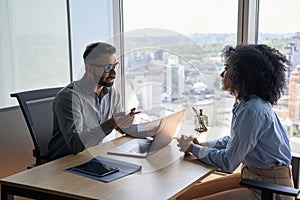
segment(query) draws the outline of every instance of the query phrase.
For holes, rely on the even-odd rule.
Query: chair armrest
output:
[[[295,196],[295,197],[298,195],[299,191],[298,189],[293,188],[276,184],[265,182],[258,181],[254,180],[246,179],[241,179],[240,184],[245,186],[257,189],[270,191],[270,192],[284,195]]]

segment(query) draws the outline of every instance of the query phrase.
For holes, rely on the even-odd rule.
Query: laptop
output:
[[[135,157],[144,158],[168,145],[172,140],[178,128],[183,117],[183,111],[179,111],[179,112],[174,113],[161,119],[160,118],[159,126],[157,130],[157,132],[153,138],[154,139],[139,138],[133,139],[118,146],[112,149],[107,152],[109,154]]]

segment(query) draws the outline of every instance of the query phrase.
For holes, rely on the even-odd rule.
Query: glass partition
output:
[[[300,29],[299,22],[300,14],[299,10],[300,6],[300,1],[296,0],[278,0],[274,1],[270,0],[260,1],[259,22],[259,32],[258,43],[263,43],[271,46],[277,49],[286,55],[288,59],[292,62],[292,66],[289,67],[286,73],[287,82],[287,86],[282,97],[274,108],[279,116],[282,120],[290,136],[300,134],[300,62]]]
[[[231,110],[234,98],[221,90],[220,73],[223,69],[223,63],[221,59],[221,51],[225,45],[237,45],[238,1],[230,0],[219,0],[205,1],[191,0],[187,1],[157,0],[149,1],[123,0],[124,19],[124,57],[125,73],[124,77],[127,109],[135,107],[143,112],[135,117],[140,122],[153,120],[167,115],[178,110],[185,109],[185,117],[181,128],[186,134],[193,133],[194,122],[193,118],[195,114],[192,107],[198,111],[203,108],[203,114],[208,116],[208,124],[210,128],[216,129],[215,133],[219,134],[224,129],[227,135],[231,119]]]
[[[56,0],[49,1],[45,0],[40,1],[34,0],[0,0],[0,27],[1,31],[0,38],[0,83],[1,87],[0,94],[0,108],[18,104],[16,100],[10,97],[10,93],[19,91],[50,87],[61,86],[67,84],[70,80],[68,36],[67,21],[67,14],[66,1]]]

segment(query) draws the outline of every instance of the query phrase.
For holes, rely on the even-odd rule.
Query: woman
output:
[[[278,51],[265,45],[239,45],[234,48],[230,46],[224,48],[222,56],[225,62],[224,66],[224,70],[221,74],[222,80],[222,89],[229,92],[235,96],[236,102],[233,107],[232,114],[232,120],[230,136],[226,136],[216,141],[211,141],[204,144],[198,144],[193,138],[182,135],[178,142],[178,146],[181,151],[192,154],[202,161],[208,164],[219,167],[223,171],[230,172],[234,171],[243,162],[241,174],[235,174],[231,175],[193,186],[190,190],[185,193],[184,199],[190,199],[194,198],[205,199],[212,199],[216,200],[221,199],[260,199],[260,191],[243,187],[239,185],[240,177],[251,179],[259,180],[283,185],[293,187],[290,165],[291,157],[289,141],[285,129],[272,108],[280,97],[286,85],[285,77],[285,73],[287,69],[285,64],[290,64],[286,57]],[[281,196],[277,195],[276,199],[288,199],[291,197]]]

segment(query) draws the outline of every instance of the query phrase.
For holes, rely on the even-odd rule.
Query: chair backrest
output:
[[[19,103],[21,109],[29,130],[34,146],[33,155],[36,159],[36,163],[37,165],[41,164],[46,161],[47,157],[48,148],[48,144],[52,134],[53,117],[52,104],[55,97],[57,93],[62,87],[56,88],[51,88],[20,92],[11,94],[11,97],[16,97]]]
[[[299,189],[299,180],[300,164],[300,154],[298,153],[296,153],[292,152],[292,158],[291,162],[292,168],[292,177],[293,175],[294,188]]]

